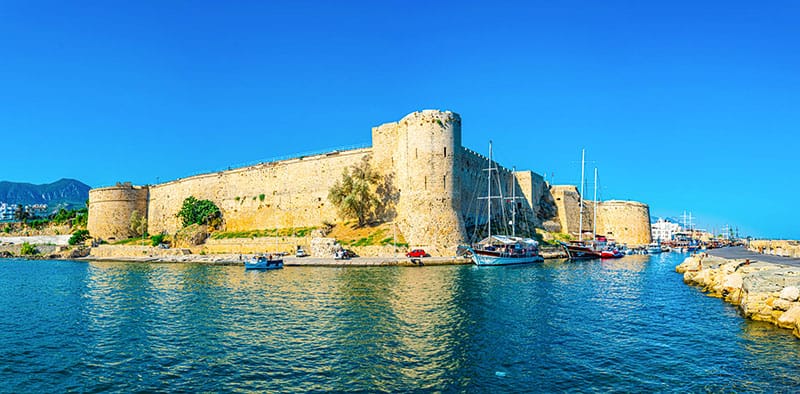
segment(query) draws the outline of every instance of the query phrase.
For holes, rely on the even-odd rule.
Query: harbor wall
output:
[[[792,240],[750,240],[748,247],[749,250],[760,253],[787,257],[800,258],[800,241]]]
[[[800,270],[793,266],[746,260],[731,260],[701,254],[691,255],[676,267],[676,271],[684,275],[683,279],[685,283],[699,287],[711,295],[737,306],[745,318],[772,323],[780,327],[792,330],[795,336],[800,337]]]

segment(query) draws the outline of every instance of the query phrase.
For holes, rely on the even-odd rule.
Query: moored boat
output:
[[[249,259],[244,261],[244,265],[246,270],[262,270],[283,269],[283,259],[279,258],[274,258],[272,255],[268,256],[262,256],[254,256]]]
[[[659,254],[663,251],[659,243],[652,243],[648,245],[646,250],[648,254]]]
[[[486,238],[478,243],[465,249],[470,253],[474,263],[480,266],[493,266],[538,263],[544,261],[543,257],[538,253],[538,242],[533,239],[501,235],[495,235]]]
[[[569,259],[575,260],[580,259],[597,259],[602,257],[601,253],[589,245],[583,244],[585,243],[575,241],[568,244],[564,242],[559,242],[562,246],[567,254]]]
[[[493,235],[491,226],[492,220],[492,199],[501,197],[492,195],[492,173],[497,171],[492,158],[492,145],[490,140],[489,147],[489,161],[487,189],[487,196],[482,198],[487,200],[487,230],[488,236],[476,244],[469,246],[459,246],[459,254],[468,254],[475,264],[479,266],[496,266],[539,263],[545,260],[538,252],[538,242],[530,238],[519,237],[515,236],[515,218],[516,211],[512,209],[512,235]],[[511,201],[515,200],[516,196],[512,194]],[[516,188],[511,188],[513,193]]]
[[[624,253],[620,252],[619,250],[613,249],[606,249],[608,250],[604,250],[600,251],[601,257],[603,259],[620,258],[624,256]]]

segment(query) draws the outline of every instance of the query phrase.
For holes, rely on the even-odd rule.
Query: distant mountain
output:
[[[42,204],[47,204],[49,213],[55,211],[60,208],[75,209],[84,207],[88,197],[89,186],[79,181],[71,179],[62,179],[52,183],[41,185],[0,181],[0,202],[4,202],[8,204],[19,204],[23,205]]]

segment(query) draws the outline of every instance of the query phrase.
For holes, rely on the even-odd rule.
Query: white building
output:
[[[679,224],[669,219],[659,218],[656,222],[651,224],[651,233],[654,240],[664,241],[668,241],[673,239],[674,235],[682,230]]]
[[[0,203],[0,221],[10,221],[14,220],[15,213],[17,208],[17,206],[13,204]]]

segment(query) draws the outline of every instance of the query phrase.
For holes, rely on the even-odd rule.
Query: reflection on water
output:
[[[511,267],[446,266],[442,267],[333,268],[292,267],[271,272],[246,272],[242,268],[185,264],[154,264],[4,261],[0,268],[0,381],[7,382],[0,392],[75,391],[412,391],[772,391],[799,386],[800,344],[790,333],[767,324],[741,320],[734,308],[685,285],[673,269],[683,256],[665,254],[658,256],[628,256],[622,259],[584,262],[549,261],[538,265]]]

